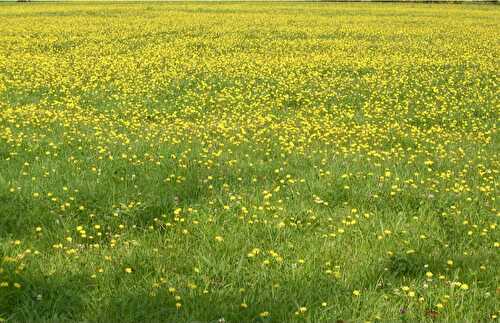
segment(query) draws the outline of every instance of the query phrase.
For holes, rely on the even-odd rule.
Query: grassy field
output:
[[[17,322],[472,322],[498,321],[500,288],[498,221],[499,135],[500,8],[496,6],[450,5],[279,3],[125,3],[35,4],[0,4],[0,321]]]

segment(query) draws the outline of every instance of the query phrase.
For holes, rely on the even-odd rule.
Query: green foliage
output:
[[[497,320],[499,276],[498,193],[499,151],[497,128],[499,118],[498,89],[500,12],[494,6],[292,3],[73,3],[1,4],[0,17],[0,321],[23,322],[484,322]]]

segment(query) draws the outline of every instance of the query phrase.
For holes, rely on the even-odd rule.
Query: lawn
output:
[[[477,322],[498,321],[500,289],[499,181],[500,151],[499,134],[500,7],[494,5],[290,3],[241,2],[95,3],[0,3],[0,322]]]

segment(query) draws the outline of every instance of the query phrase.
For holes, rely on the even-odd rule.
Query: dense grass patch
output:
[[[338,4],[316,3],[180,3],[0,4],[0,320],[15,322],[364,322],[483,322],[497,319],[499,282],[498,233],[499,111],[498,90],[500,10],[492,5]]]

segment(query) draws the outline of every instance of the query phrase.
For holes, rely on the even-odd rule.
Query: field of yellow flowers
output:
[[[500,7],[491,5],[287,3],[56,3],[8,4],[0,4],[0,322],[479,322],[498,321],[500,286],[499,246],[499,133]]]

